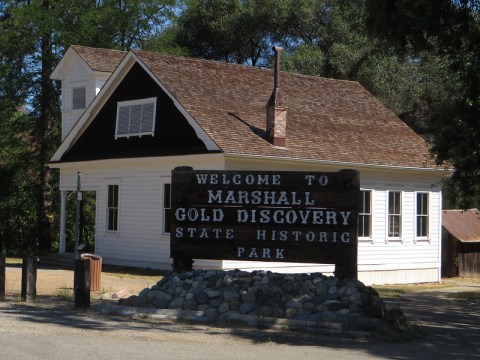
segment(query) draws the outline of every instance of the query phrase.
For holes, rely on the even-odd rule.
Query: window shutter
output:
[[[117,127],[117,135],[128,135],[129,131],[130,106],[121,106],[118,108]]]
[[[117,121],[115,138],[123,137],[140,136],[149,135],[153,136],[154,132],[156,112],[156,98],[147,98],[149,99],[144,99],[121,102],[117,104]]]
[[[86,108],[86,89],[83,85],[82,87],[76,87],[72,89],[72,108],[73,110]]]
[[[155,108],[154,103],[146,103],[148,104],[143,104],[142,125],[141,133],[142,132],[151,132],[153,133],[154,118]]]
[[[131,106],[130,117],[129,134],[137,134],[141,133],[142,108],[142,105],[133,105]]]

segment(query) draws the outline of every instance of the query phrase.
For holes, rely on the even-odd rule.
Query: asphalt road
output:
[[[341,338],[302,332],[256,329],[231,326],[223,328],[203,325],[120,317],[106,317],[93,312],[73,309],[71,304],[60,299],[44,299],[33,305],[14,302],[0,302],[0,359],[129,359],[258,359],[368,359],[480,359],[480,305],[460,305],[443,297],[445,293],[425,293],[405,301],[404,311],[412,314],[409,309],[414,309],[427,334],[419,339],[409,342],[391,342],[380,339],[363,339]]]
[[[266,330],[234,326],[220,327],[141,318],[132,319],[125,317],[104,316],[95,312],[75,309],[71,301],[58,297],[40,296],[35,304],[27,304],[12,300],[0,303],[0,360],[7,359],[90,359],[223,359],[289,359],[411,359],[480,359],[480,305],[457,302],[446,298],[448,291],[480,291],[480,282],[451,289],[413,293],[396,302],[404,311],[410,320],[416,321],[427,334],[413,341],[388,341],[384,339],[358,339],[327,336],[313,333],[276,330]]]
[[[60,304],[43,308],[19,303],[1,303],[0,308],[0,339],[1,359],[124,359],[278,359],[324,359],[329,357],[337,359],[365,359],[414,358],[415,351],[405,351],[405,344],[391,344],[380,342],[345,339],[294,332],[285,332],[232,327],[224,328],[166,322],[153,322],[137,319],[103,317],[93,313],[74,311]],[[403,353],[402,357],[397,357],[397,353]]]

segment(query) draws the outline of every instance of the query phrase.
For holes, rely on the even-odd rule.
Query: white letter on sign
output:
[[[238,258],[242,257],[243,253],[245,252],[245,248],[241,247],[237,247],[237,257],[240,257]]]

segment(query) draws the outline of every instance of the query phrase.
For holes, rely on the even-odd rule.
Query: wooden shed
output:
[[[468,210],[443,210],[442,252],[442,276],[447,277],[459,276],[470,277],[480,276],[480,211],[476,209]]]

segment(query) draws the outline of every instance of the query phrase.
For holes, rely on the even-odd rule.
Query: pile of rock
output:
[[[164,309],[177,309],[201,312],[207,320],[237,319],[261,319],[281,324],[300,320],[304,325],[345,330],[357,330],[375,332],[383,332],[389,329],[388,312],[385,303],[380,299],[376,290],[356,280],[343,280],[317,273],[313,274],[282,274],[263,271],[248,272],[237,270],[228,271],[206,270],[194,270],[183,273],[171,273],[153,286],[145,289],[136,295],[120,300],[120,305]]]

